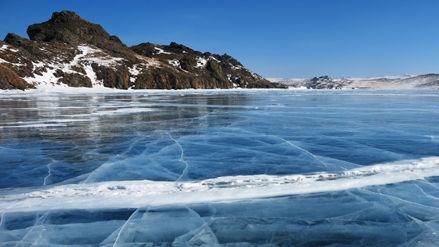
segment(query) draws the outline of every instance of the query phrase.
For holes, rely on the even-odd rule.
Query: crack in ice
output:
[[[304,152],[310,156],[319,163],[323,165],[323,166],[327,168],[329,166],[326,163],[317,158],[314,154],[303,148],[302,148],[295,144],[289,141],[278,136],[275,136],[278,138],[282,140],[286,143],[295,148],[299,149],[300,151]]]
[[[189,168],[189,164],[184,158],[184,150],[181,144],[174,138],[172,136],[170,132],[168,132],[168,134],[171,140],[173,140],[180,150],[180,156],[179,161],[185,164],[185,167],[180,175],[175,181],[177,188],[182,189],[182,184],[178,182],[186,175]]]
[[[120,237],[122,233],[125,229],[125,228],[133,217],[139,210],[139,208],[135,210],[126,221],[121,227],[113,244],[113,247],[116,247],[118,243]]]
[[[43,182],[43,186],[47,185],[47,180],[51,175],[52,177],[52,171],[51,166],[54,162],[54,160],[52,159],[50,160],[52,161],[47,164],[48,173],[44,178]]]
[[[279,136],[267,134],[265,136],[273,137],[279,139],[285,143],[286,143],[292,147],[297,149],[303,152],[308,155],[322,165],[327,168],[328,168],[328,165],[324,162],[322,161],[318,158],[314,154],[307,150]],[[239,131],[251,134],[255,134],[256,133],[246,130],[239,129]]]

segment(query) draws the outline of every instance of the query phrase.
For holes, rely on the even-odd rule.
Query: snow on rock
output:
[[[0,59],[0,64],[3,63],[5,63],[9,64],[11,63],[1,58]]]
[[[198,68],[202,68],[206,66],[207,62],[207,60],[206,59],[201,57],[197,57],[196,59],[197,63],[198,64],[194,67]]]
[[[174,60],[169,60],[168,63],[175,67],[180,68],[181,68],[180,65],[180,61],[176,59],[172,59]]]
[[[134,83],[137,77],[140,73],[139,66],[140,65],[136,64],[132,67],[128,68],[129,70],[130,76],[131,74],[130,78],[130,81]]]
[[[110,56],[104,52],[102,50],[85,45],[80,45],[76,48],[80,51],[69,63],[64,63],[60,62],[63,61],[61,57],[53,59],[50,61],[40,61],[32,62],[34,69],[33,68],[34,76],[32,77],[25,77],[24,79],[29,82],[33,83],[38,87],[52,86],[58,84],[63,84],[58,82],[59,78],[55,76],[57,70],[60,70],[65,73],[84,75],[75,68],[82,68],[85,72],[85,76],[91,80],[93,87],[103,85],[103,82],[98,80],[96,74],[92,68],[92,64],[95,63],[101,66],[109,67],[113,67],[119,64],[119,62],[123,60],[123,58],[114,57]]]
[[[34,73],[32,77],[24,77],[23,79],[28,82],[33,83],[38,87],[39,86],[49,84],[53,84],[57,83],[58,79],[54,74],[58,68],[58,67],[53,66],[53,64],[48,65],[43,63],[44,62],[32,62],[34,68],[34,72],[42,69],[46,71],[40,71],[40,73]]]
[[[84,66],[84,69],[88,78],[90,79],[92,83],[92,87],[99,86],[103,86],[103,82],[97,79],[96,73],[94,71],[91,65],[89,64]]]
[[[18,50],[13,48],[6,44],[3,44],[1,48],[0,46],[0,51],[10,51],[16,53],[14,52],[18,52]]]
[[[157,50],[157,53],[155,54],[172,54],[170,52],[166,52],[162,49],[158,47],[154,47],[155,50]]]
[[[243,67],[239,65],[237,66],[235,66],[231,63],[229,63],[229,64],[233,70],[239,70],[243,69]]]
[[[220,61],[214,57],[212,55],[211,57],[210,55],[209,60],[213,60],[217,62],[217,63],[221,63],[221,61]]]
[[[113,66],[118,64],[118,62],[123,60],[123,58],[112,57],[102,51],[102,50],[88,46],[81,45],[77,48],[83,53],[78,55],[77,55],[72,62],[72,64],[78,63],[78,59],[80,61],[86,61],[90,63],[96,63],[102,66],[107,66],[105,67]]]
[[[264,78],[254,72],[250,70],[246,69],[249,73],[250,72],[253,77],[258,79],[262,79]]]

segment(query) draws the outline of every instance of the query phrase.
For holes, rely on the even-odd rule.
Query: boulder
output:
[[[0,64],[0,89],[18,89],[22,90],[30,88],[34,88],[33,86],[28,84],[26,81],[21,78],[12,70],[5,66]]]

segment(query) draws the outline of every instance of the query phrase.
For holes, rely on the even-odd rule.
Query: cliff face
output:
[[[30,40],[21,37],[10,32],[0,44],[0,64],[14,73],[22,80],[24,86],[11,86],[17,83],[0,83],[0,88],[5,89],[15,88],[20,89],[48,85],[63,84],[74,87],[86,87],[101,86],[124,89],[143,89],[147,88],[158,89],[209,88],[231,88],[235,87],[250,88],[270,88],[276,86],[243,66],[237,60],[226,54],[220,55],[199,52],[174,42],[169,45],[159,45],[148,43],[143,43],[129,48],[116,36],[111,36],[101,26],[82,19],[73,12],[68,11],[54,12],[52,18],[46,22],[29,26],[27,30]]]

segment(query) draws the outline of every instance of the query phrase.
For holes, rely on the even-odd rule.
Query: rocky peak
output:
[[[14,33],[8,33],[4,39],[5,42],[16,47],[20,47],[28,45],[33,42],[26,39],[25,39],[18,35]]]
[[[34,41],[52,42],[57,42],[71,44],[71,45],[90,44],[110,52],[114,55],[123,57],[130,60],[133,58],[132,53],[120,40],[117,36],[112,36],[108,33],[105,30],[101,25],[92,23],[79,17],[75,12],[63,10],[62,12],[53,12],[51,19],[43,23],[30,25],[27,30],[30,39]]]
[[[71,20],[81,21],[81,19],[75,12],[66,10],[63,10],[59,12],[53,12],[52,15],[51,19],[49,21],[53,23],[62,22],[71,22]]]
[[[169,46],[167,46],[167,48],[170,52],[179,53],[194,53],[194,50],[188,47],[181,44],[179,44],[175,42],[171,42]]]
[[[35,41],[54,42],[60,42],[75,45],[83,43],[88,43],[95,44],[99,41],[106,41],[110,40],[110,36],[100,25],[92,23],[81,18],[74,12],[64,10],[64,11],[53,13],[51,19],[43,23],[30,25],[27,30],[30,39]]]
[[[324,81],[329,81],[333,79],[326,75],[323,76],[315,77],[311,79],[311,82],[316,83]]]

